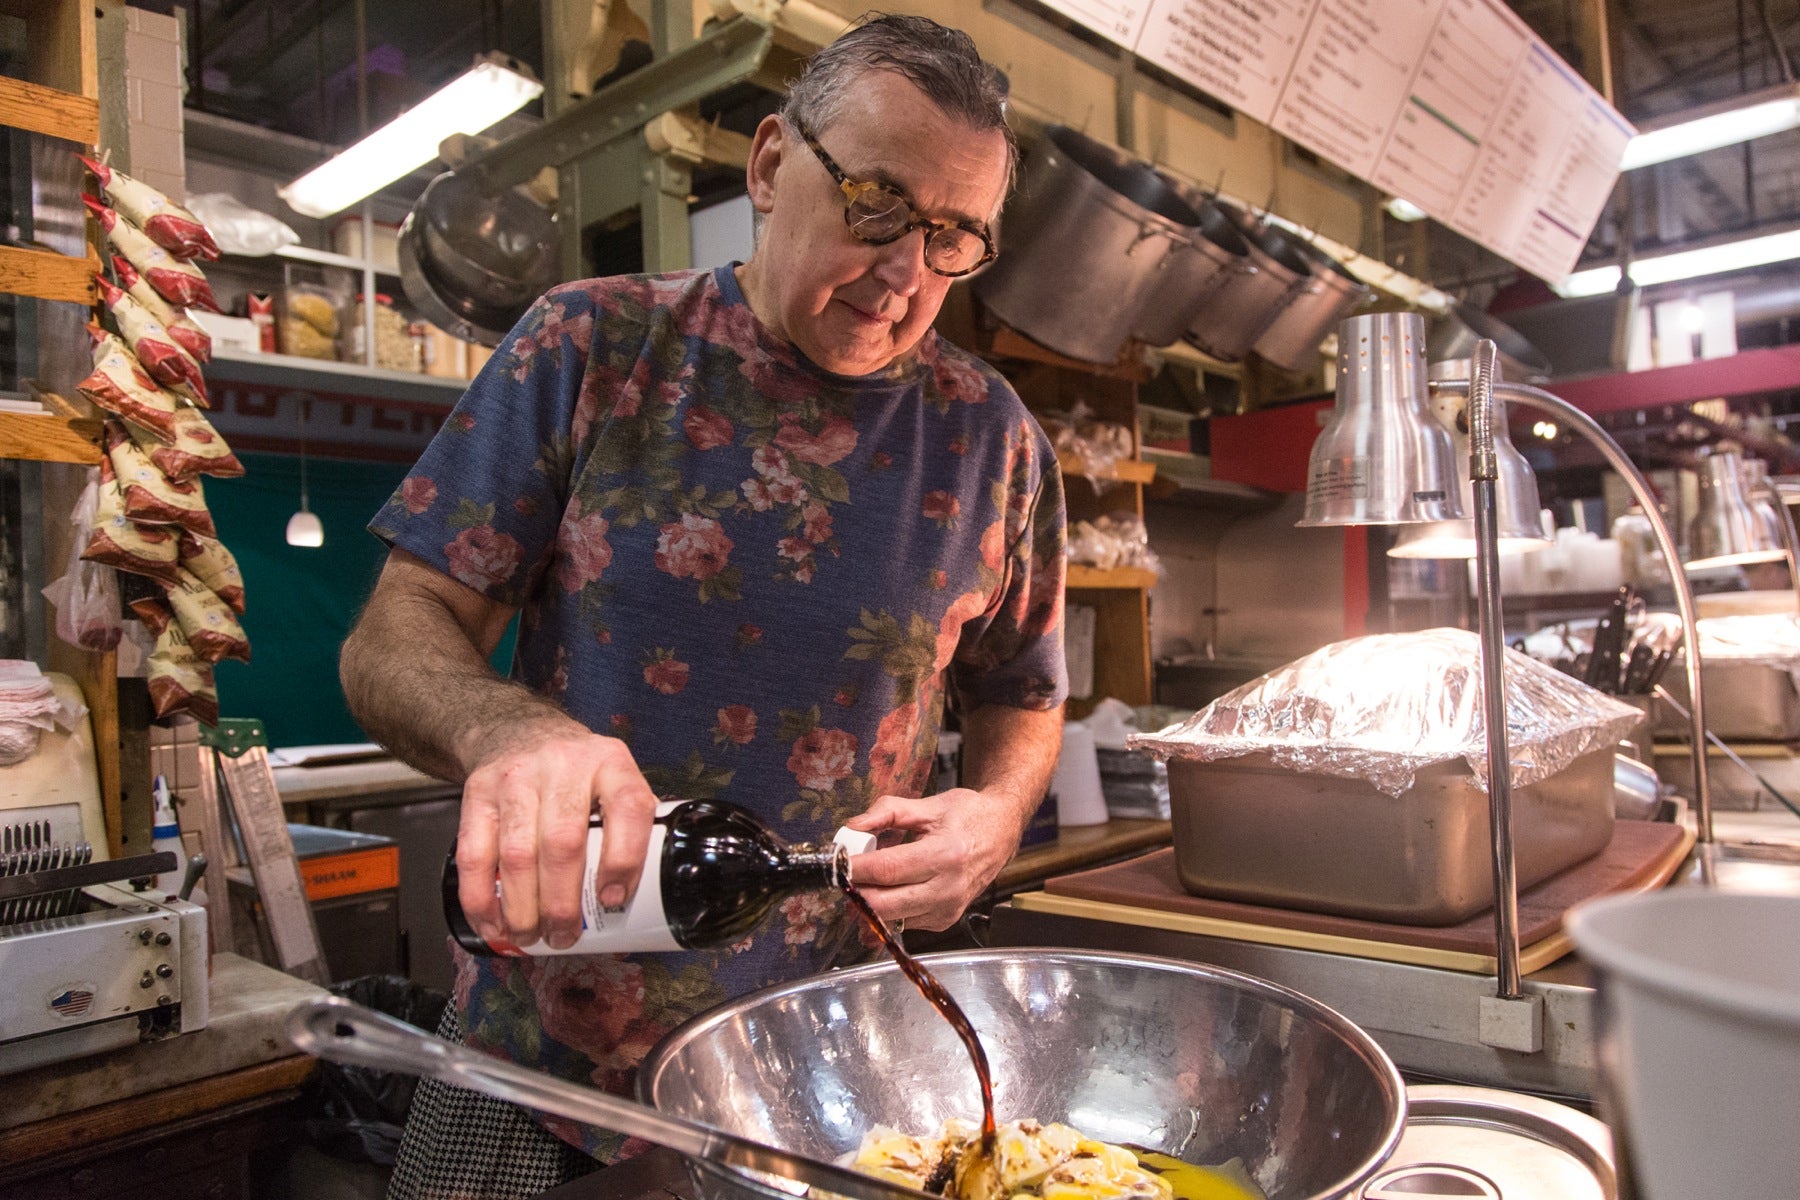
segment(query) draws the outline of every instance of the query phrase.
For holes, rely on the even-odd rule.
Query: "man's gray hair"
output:
[[[903,15],[875,15],[811,56],[799,78],[793,82],[780,109],[780,116],[791,125],[797,121],[816,136],[831,125],[865,73],[881,70],[897,73],[919,88],[941,111],[978,132],[1000,130],[1007,140],[1009,185],[1018,150],[1005,116],[1008,83],[1004,73],[982,59],[968,34],[923,17]]]

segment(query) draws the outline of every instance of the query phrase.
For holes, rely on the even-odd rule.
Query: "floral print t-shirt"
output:
[[[729,266],[713,271],[581,281],[548,292],[500,346],[406,480],[370,525],[378,536],[522,615],[512,673],[595,731],[624,739],[652,787],[663,797],[727,800],[755,811],[789,842],[820,840],[883,794],[921,795],[930,777],[947,689],[964,710],[990,703],[1046,712],[1062,703],[1063,495],[1051,445],[1009,385],[987,365],[928,333],[912,355],[875,376],[827,374],[757,321]],[[649,955],[478,959],[458,950],[456,999],[469,1044],[534,1068],[627,1095],[640,1059],[676,1023],[734,996],[866,955],[868,948],[838,895],[794,896],[750,938],[715,950]],[[622,1138],[544,1119],[564,1139],[609,1159]]]

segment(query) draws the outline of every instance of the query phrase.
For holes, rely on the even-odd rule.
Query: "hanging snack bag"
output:
[[[230,658],[250,662],[250,644],[241,626],[226,603],[189,570],[181,569],[178,582],[168,591],[169,602],[183,632],[201,658],[213,663]]]
[[[245,593],[242,576],[234,556],[219,539],[199,537],[185,532],[180,537],[180,564],[239,615],[245,613]]]
[[[97,284],[101,296],[126,342],[145,369],[153,378],[185,395],[198,395],[202,406],[206,406],[205,383],[198,362],[172,338],[169,332],[144,306],[104,278],[99,278]]]
[[[112,262],[121,287],[164,327],[179,346],[201,364],[211,360],[211,335],[182,311],[172,306],[144,280],[122,255],[112,255]]]
[[[94,370],[76,386],[81,394],[100,408],[127,419],[166,442],[176,440],[178,402],[176,396],[161,388],[144,370],[123,342],[110,333],[90,323],[89,330],[94,339]]]
[[[217,691],[212,668],[202,659],[189,642],[166,601],[158,599],[140,599],[131,602],[131,606],[155,638],[155,645],[148,659],[148,688],[156,716],[164,717],[184,712],[211,726],[218,721]]]
[[[169,479],[134,442],[128,432],[117,422],[108,422],[105,428],[105,443],[122,493],[126,517],[136,522],[155,525],[177,525],[199,535],[217,536],[199,480],[179,481]]]
[[[108,166],[78,155],[99,182],[107,198],[118,212],[137,226],[158,246],[183,259],[199,257],[211,262],[219,258],[221,252],[206,227],[192,212],[157,189]]]
[[[127,419],[126,427],[139,447],[169,479],[183,480],[202,475],[224,478],[244,475],[244,468],[231,449],[198,409],[182,405],[174,416],[174,435],[172,444],[165,444],[154,433]]]
[[[100,466],[96,511],[88,540],[81,554],[82,559],[108,565],[121,570],[149,577],[169,586],[178,581],[179,543],[178,530],[167,526],[137,525],[125,515],[123,498],[110,459],[103,459]]]
[[[199,307],[215,312],[221,311],[203,273],[196,267],[159,246],[128,220],[94,198],[83,194],[82,200],[107,233],[112,244],[153,288],[170,303],[181,308]]]

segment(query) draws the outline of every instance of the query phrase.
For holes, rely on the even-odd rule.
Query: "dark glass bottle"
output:
[[[675,801],[658,805],[643,873],[633,899],[623,908],[601,909],[593,882],[603,837],[601,818],[591,819],[582,891],[583,929],[573,946],[557,951],[541,940],[529,947],[489,943],[476,934],[465,918],[458,894],[459,880],[453,843],[443,872],[443,902],[447,924],[460,946],[480,955],[542,955],[651,952],[702,948],[730,943],[751,933],[783,898],[807,890],[842,889],[849,881],[848,852],[842,845],[788,845],[750,811],[718,801]]]

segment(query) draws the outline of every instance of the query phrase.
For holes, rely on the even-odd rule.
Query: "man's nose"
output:
[[[909,298],[919,291],[928,272],[923,260],[925,230],[915,228],[895,241],[879,247],[874,275],[886,288],[902,298]]]

